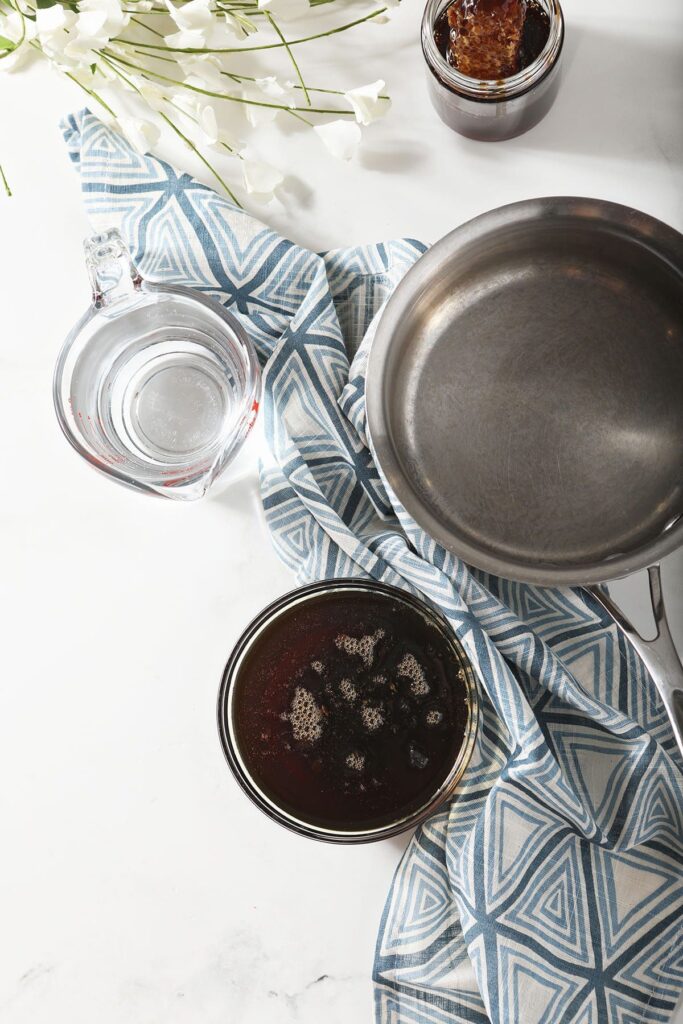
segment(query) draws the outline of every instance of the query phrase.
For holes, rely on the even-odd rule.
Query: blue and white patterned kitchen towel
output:
[[[157,159],[137,155],[119,136],[86,112],[67,118],[64,131],[94,229],[119,226],[143,274],[157,281],[179,281],[219,300],[243,320],[264,362],[264,415],[270,456],[261,473],[263,501],[276,550],[301,579],[366,574],[423,594],[442,609],[467,650],[484,684],[483,729],[458,800],[418,830],[399,866],[385,908],[375,954],[376,1014],[380,1024],[636,1024],[668,1021],[683,981],[683,825],[680,763],[660,702],[643,666],[602,609],[583,591],[523,586],[474,572],[423,534],[387,489],[374,464],[365,433],[364,374],[368,348],[383,302],[425,246],[406,239],[316,255],[285,240],[208,188]]]

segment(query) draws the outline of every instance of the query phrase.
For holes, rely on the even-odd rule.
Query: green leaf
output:
[[[5,37],[0,35],[0,50],[7,50],[11,51],[15,49],[16,44],[11,40]]]
[[[56,5],[56,0],[36,0],[36,7],[39,9],[47,9]]]

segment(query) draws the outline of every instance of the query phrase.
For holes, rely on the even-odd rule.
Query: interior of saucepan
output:
[[[643,548],[669,528],[683,511],[683,276],[645,231],[635,235],[598,217],[533,218],[495,224],[492,230],[464,232],[463,243],[432,263],[429,275],[398,294],[388,319],[392,335],[383,370],[382,390],[391,479],[403,501],[434,535],[483,568],[523,566],[584,572],[605,561],[604,579],[611,575],[608,560]]]

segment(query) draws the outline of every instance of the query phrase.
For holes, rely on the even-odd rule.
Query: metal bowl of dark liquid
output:
[[[298,834],[330,842],[357,843],[386,838],[418,825],[454,794],[473,753],[479,716],[478,684],[465,652],[443,616],[414,595],[371,580],[333,580],[311,584],[283,596],[261,612],[242,634],[224,670],[218,701],[218,728],[227,762],[245,794],[271,818]]]

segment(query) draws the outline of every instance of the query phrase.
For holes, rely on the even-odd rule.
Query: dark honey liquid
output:
[[[234,684],[233,706],[236,741],[241,757],[257,785],[276,805],[295,817],[319,827],[348,831],[379,827],[401,819],[425,805],[449,775],[465,738],[469,711],[466,679],[458,651],[445,629],[410,605],[388,595],[358,590],[323,594],[282,612],[266,628],[243,661]]]
[[[515,69],[515,73],[525,69],[537,60],[544,48],[548,40],[550,32],[550,21],[547,13],[537,0],[527,0],[527,4],[518,59],[518,65]],[[452,30],[449,25],[448,16],[450,4],[445,7],[436,20],[434,27],[434,37],[437,47],[444,58],[450,65],[455,66],[452,49],[450,45]],[[455,4],[461,0],[454,0]]]

